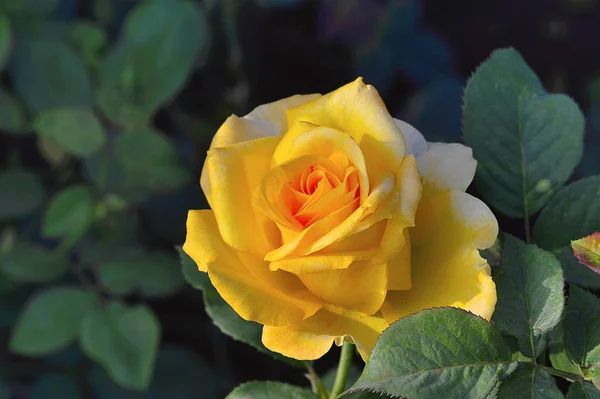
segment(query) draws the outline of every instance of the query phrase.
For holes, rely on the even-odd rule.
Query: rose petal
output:
[[[350,134],[359,146],[364,154],[370,179],[377,181],[379,177],[386,172],[396,173],[404,157],[406,148],[404,139],[398,127],[390,115],[376,90],[372,86],[363,84],[362,77],[361,78],[315,100],[288,110],[287,114],[288,128],[301,121],[328,127]]]
[[[408,229],[404,229],[402,235],[398,240],[397,246],[402,249],[387,261],[388,271],[388,290],[407,290],[412,288],[411,265],[411,244]]]
[[[293,323],[313,315],[323,305],[323,301],[311,294],[295,276],[285,272],[272,272],[268,270],[268,264],[260,259],[236,252],[223,241],[220,235],[213,212],[208,210],[189,212],[187,222],[189,234],[182,249],[198,264],[199,270],[207,270],[212,283],[224,300],[244,319],[271,325],[283,325]]]
[[[363,360],[367,360],[379,336],[390,325],[380,316],[371,316],[352,310],[326,304],[323,308],[311,317],[291,326],[287,326],[283,328],[266,326],[263,329],[263,344],[271,350],[289,357],[300,359],[299,354],[304,355],[303,360],[310,360],[319,358],[325,353],[324,348],[326,344],[322,343],[327,339],[338,339],[345,337],[354,342]],[[307,357],[311,350],[305,350],[306,341],[280,338],[275,339],[291,332],[291,330],[297,331],[303,338],[315,340],[312,345],[316,346],[318,339],[322,346],[312,352],[313,356]]]
[[[257,131],[261,132],[262,136],[275,135],[281,135],[287,130],[287,119],[286,114],[287,110],[318,99],[322,95],[318,94],[309,94],[307,95],[296,95],[273,102],[261,105],[257,107],[243,118],[251,123]]]
[[[379,310],[385,298],[387,289],[387,264],[374,264],[369,260],[353,262],[348,268],[341,270],[332,270],[324,272],[298,275],[300,279],[311,292],[328,303],[362,312],[371,315]]]
[[[226,147],[209,150],[205,164],[207,174],[211,182],[210,188],[202,186],[209,199],[209,203],[215,214],[221,235],[227,244],[238,250],[249,252],[262,257],[267,252],[281,244],[281,237],[274,222],[253,207],[250,200],[262,177],[269,168],[271,156],[280,139],[279,137],[268,137],[239,143]],[[249,200],[239,200],[245,198]]]
[[[320,358],[328,352],[334,343],[335,338],[327,335],[319,335],[297,330],[290,326],[271,326],[263,325],[262,340],[264,346],[285,356],[299,360],[312,360]]]
[[[415,128],[411,125],[403,121],[398,119],[394,119],[404,138],[406,143],[406,156],[412,154],[416,157],[422,152],[427,149],[427,143],[423,135]]]
[[[494,243],[498,230],[497,222],[489,208],[481,201],[459,190],[440,194],[422,200],[417,213],[416,226],[411,230],[412,249],[412,289],[405,291],[389,291],[382,310],[386,320],[390,323],[400,318],[427,308],[445,306],[453,306],[465,309],[489,320],[495,307],[496,299],[495,286],[491,278],[489,266],[476,249],[488,248]]]
[[[386,227],[386,221],[382,221],[359,233],[352,234],[339,241],[335,242],[325,248],[310,255],[293,258],[284,259],[270,263],[270,269],[275,270],[282,269],[298,275],[312,273],[318,273],[330,270],[345,269],[349,267],[354,261],[361,260],[370,260],[376,263],[384,263],[385,259],[379,246],[384,231]]]
[[[418,155],[417,160],[419,171],[423,177],[423,185],[425,191],[433,193],[441,191],[447,191],[456,190],[465,191],[472,181],[475,174],[477,163],[473,157],[471,148],[455,143],[450,144],[442,143],[430,143],[427,149]]]

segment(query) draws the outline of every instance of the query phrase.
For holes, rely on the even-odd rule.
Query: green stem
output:
[[[583,377],[579,375],[560,370],[551,367],[538,365],[537,367],[539,367],[543,369],[549,374],[567,379],[573,381],[582,381]]]
[[[329,397],[330,399],[334,399],[341,393],[345,390],[345,388],[348,376],[349,370],[351,364],[354,351],[354,345],[348,342],[344,342],[343,344],[337,371],[333,387]]]
[[[311,362],[304,362],[305,365],[308,371],[308,375],[307,376],[311,382],[312,387],[315,394],[321,399],[328,399],[329,395],[328,391],[321,379],[312,366]]]

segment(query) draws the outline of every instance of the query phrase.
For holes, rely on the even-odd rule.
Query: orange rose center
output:
[[[300,175],[288,182],[290,195],[283,195],[291,200],[286,203],[293,217],[302,225],[306,227],[323,218],[343,208],[351,207],[353,212],[358,206],[359,189],[358,170],[350,164],[346,155],[335,153],[328,158],[323,158],[317,163],[311,163]]]

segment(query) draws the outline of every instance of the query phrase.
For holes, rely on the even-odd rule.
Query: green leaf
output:
[[[114,47],[100,67],[100,91],[98,97],[99,106],[110,120],[120,125],[137,126],[144,124],[158,108],[172,99],[181,88],[190,74],[199,55],[206,50],[208,43],[208,26],[206,18],[201,9],[190,1],[172,1],[150,0],[138,4],[128,16],[123,28],[118,45]]]
[[[56,9],[60,2],[60,0],[5,0],[0,3],[0,9],[6,11],[18,13],[23,13],[33,15],[46,15],[52,13]]]
[[[97,298],[94,293],[76,288],[56,287],[36,294],[32,297],[22,311],[11,336],[10,345],[11,351],[26,356],[34,356],[45,355],[66,348],[78,335],[81,322],[84,316],[97,307]]]
[[[0,255],[0,270],[3,274],[16,281],[28,283],[44,283],[56,280],[65,274],[70,266],[69,261],[64,254],[50,251],[43,247],[33,244],[19,243],[11,250],[4,254]]]
[[[4,89],[0,87],[0,130],[13,134],[24,134],[28,133],[27,128],[27,121],[23,107],[13,95]]]
[[[40,179],[37,175],[18,169],[14,169],[3,172],[0,172],[0,220],[8,220],[20,218],[26,216],[38,208],[46,198],[46,195]]]
[[[39,136],[53,140],[60,146],[73,155],[85,158],[93,154],[102,148],[106,141],[106,134],[103,127],[90,110],[84,108],[70,107],[63,107],[49,109],[42,111],[34,121],[34,127]]]
[[[262,382],[254,381],[252,382],[244,383],[233,390],[225,399],[310,399],[315,399],[317,398],[310,390],[280,382],[274,382],[268,381]]]
[[[276,359],[287,363],[295,367],[304,368],[303,362],[288,358],[280,354],[268,350],[262,343],[262,327],[260,324],[242,319],[221,297],[210,281],[207,274],[199,271],[194,261],[178,246],[177,249],[179,253],[184,277],[188,283],[197,289],[202,289],[204,301],[205,309],[215,325],[225,334],[238,341],[243,342],[253,347],[260,352],[270,355]]]
[[[76,21],[71,31],[71,41],[84,62],[91,67],[96,67],[100,60],[100,52],[106,47],[108,40],[105,32],[99,27],[86,21]]]
[[[90,383],[98,399],[189,399],[195,391],[201,393],[198,397],[207,399],[216,398],[222,398],[224,394],[222,385],[223,379],[215,370],[215,366],[197,355],[188,348],[169,344],[162,346],[158,355],[151,385],[147,392],[139,393],[124,389],[115,384],[100,368],[93,368],[90,377]]]
[[[600,390],[596,389],[592,383],[586,382],[577,381],[572,383],[567,394],[566,399],[600,399]]]
[[[494,277],[496,284],[498,300],[493,316],[494,325],[503,332],[513,335],[518,339],[520,351],[526,356],[532,358],[537,357],[546,346],[546,334],[552,330],[560,320],[564,306],[563,286],[564,282],[562,270],[559,262],[553,255],[540,249],[536,246],[527,244],[510,235],[506,235],[502,254],[501,267]]]
[[[569,185],[555,195],[545,209],[541,212],[533,230],[534,239],[542,248],[550,250],[570,245],[570,241],[586,236],[600,230],[600,175],[583,179]]]
[[[159,321],[152,311],[144,305],[129,307],[117,302],[112,302],[104,309],[93,312],[87,315],[82,323],[80,341],[83,351],[92,359],[100,363],[107,371],[113,380],[124,387],[133,389],[144,390],[150,385],[152,374],[160,340],[160,326]]]
[[[553,368],[575,374],[580,374],[580,370],[567,354],[564,347],[564,331],[563,322],[561,321],[553,331],[549,335],[549,358]]]
[[[515,367],[517,362],[511,361],[511,352],[504,342],[501,333],[483,319],[463,310],[455,308],[438,308],[423,311],[401,319],[391,325],[380,337],[358,381],[348,392],[367,390],[397,396],[422,399],[447,397],[466,398],[482,398],[489,394],[502,379],[506,378]]]
[[[155,190],[160,189],[172,189],[179,188],[191,181],[191,174],[181,163],[176,149],[167,137],[159,132],[150,130],[127,132],[118,136],[114,144],[116,160],[121,167],[130,186]]]
[[[33,399],[85,399],[78,387],[77,381],[65,374],[53,373],[44,373],[38,377],[30,389],[28,398]]]
[[[592,294],[575,286],[571,286],[567,302],[565,319],[564,324],[564,345],[568,355],[583,369],[590,368],[596,366],[595,361],[600,365],[600,360],[596,355],[600,354],[600,348],[596,348],[600,345],[600,300]],[[592,355],[590,360],[590,352]]]
[[[571,248],[568,246],[552,251],[560,261],[563,269],[566,281],[579,286],[592,289],[600,289],[600,275],[581,264],[575,257]]]
[[[532,364],[522,363],[517,368],[507,379],[501,383],[498,393],[498,399],[510,399],[524,397],[535,399],[557,399],[564,398],[564,396],[557,386],[554,378],[541,368],[534,367]]]
[[[207,273],[201,272],[198,269],[198,267],[191,257],[184,252],[181,246],[176,246],[176,249],[178,252],[184,278],[186,282],[196,289],[209,290],[214,288],[210,282]]]
[[[135,291],[146,297],[156,297],[172,295],[182,288],[184,282],[178,264],[177,258],[170,253],[157,251],[148,252],[136,251],[132,251],[107,259],[100,264],[98,271],[99,279],[103,286],[113,293],[119,295],[129,294]]]
[[[0,14],[0,71],[2,69],[9,58],[11,50],[12,44],[12,35],[10,21],[6,14]]]
[[[15,55],[15,61],[12,69],[13,81],[16,90],[30,110],[35,114],[50,108],[67,107],[90,107],[94,104],[90,79],[80,59],[65,45],[59,42],[44,40],[22,42]]]
[[[480,194],[497,210],[510,217],[520,217],[531,215],[542,208],[554,193],[562,187],[581,159],[583,151],[584,117],[577,105],[566,95],[546,93],[540,81],[515,49],[496,50],[477,70],[468,83],[465,91],[463,114],[463,130],[465,143],[472,148],[478,164],[476,179]]]
[[[88,186],[82,185],[73,185],[65,188],[55,195],[45,215],[43,227],[43,232],[44,236],[54,238],[66,238],[71,241],[74,242],[83,236],[90,227],[94,216],[94,202],[91,190]]]

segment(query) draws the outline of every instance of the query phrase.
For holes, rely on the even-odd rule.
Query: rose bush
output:
[[[492,246],[498,233],[497,221],[485,203],[464,192],[474,177],[476,163],[469,148],[459,144],[428,143],[412,126],[391,117],[376,90],[359,79],[326,95],[298,95],[261,106],[242,118],[230,116],[215,135],[201,175],[201,185],[212,210],[190,210],[187,222],[187,237],[183,249],[208,276],[224,300],[242,317],[264,325],[262,339],[267,348],[296,359],[319,359],[334,343],[341,344],[345,339],[355,343],[363,359],[367,359],[380,334],[395,320],[427,308],[443,306],[461,307],[489,320],[496,304],[496,292],[488,265],[477,250]]]

